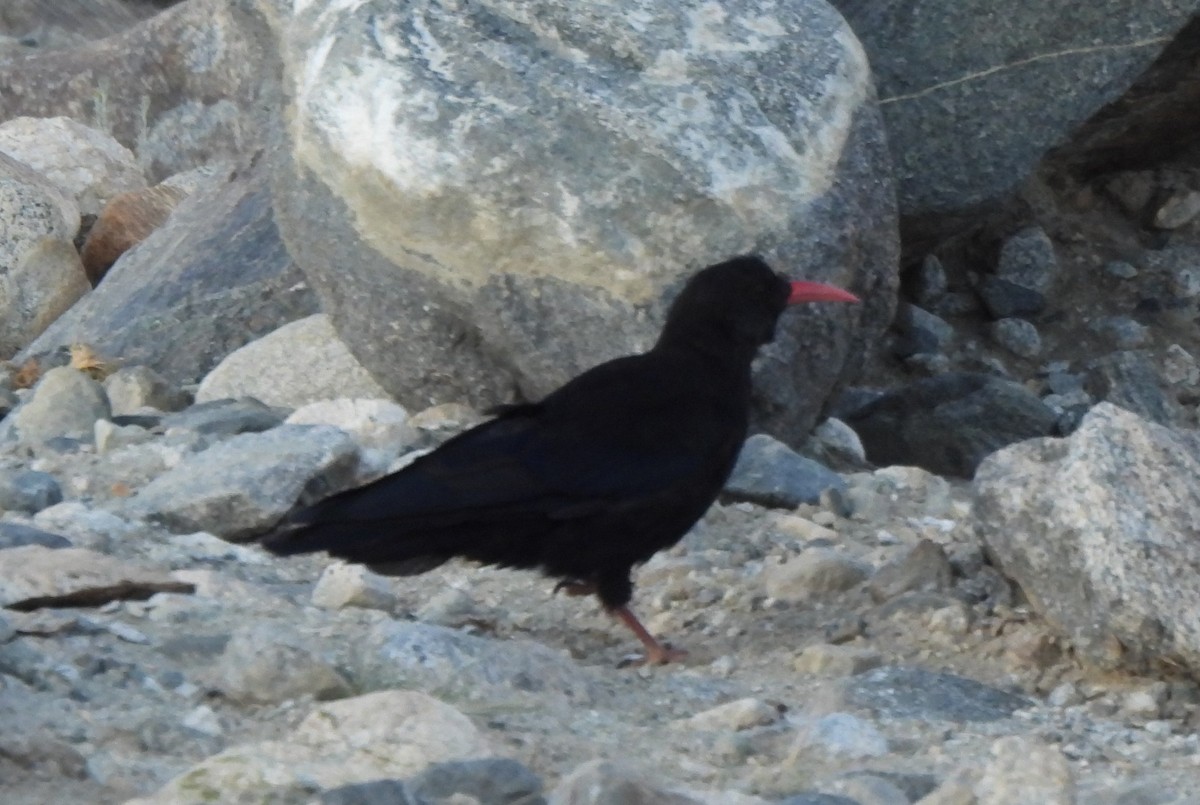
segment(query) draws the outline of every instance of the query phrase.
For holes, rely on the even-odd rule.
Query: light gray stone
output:
[[[187,395],[149,367],[140,365],[121,368],[104,379],[104,386],[110,401],[113,415],[136,414],[147,406],[164,412],[180,411],[187,406],[189,399]]]
[[[89,127],[67,117],[34,118],[18,117],[0,124],[0,151],[29,165],[73,197],[83,214],[97,215],[110,197],[122,192],[146,187],[145,178],[133,152],[119,143],[108,134]]]
[[[272,527],[297,501],[305,490],[337,491],[352,477],[357,460],[357,447],[345,433],[327,426],[284,425],[266,432],[238,435],[189,457],[139,491],[128,503],[131,515],[158,522],[178,532],[207,531],[232,539],[248,537]]]
[[[1040,803],[1047,805],[1074,805],[1076,801],[1073,773],[1060,748],[1022,736],[1007,736],[994,742],[991,748],[991,757],[975,787],[977,805],[1008,805],[1019,802]]]
[[[873,723],[852,714],[839,712],[808,720],[800,725],[793,750],[793,755],[816,751],[834,757],[861,759],[886,755],[890,751],[887,739]]]
[[[491,757],[497,752],[465,715],[449,705],[418,692],[393,690],[377,692],[319,705],[292,731],[287,741],[271,741],[232,747],[197,764],[151,796],[130,800],[126,805],[204,805],[213,801],[311,801],[314,787],[320,790],[381,779],[410,777],[419,773],[433,763]]]
[[[819,548],[810,548],[782,564],[769,564],[764,567],[762,575],[765,593],[776,600],[791,602],[802,602],[828,599],[862,582],[869,576],[870,566],[863,562],[831,549]]]
[[[593,700],[597,694],[594,670],[580,665],[570,658],[543,645],[523,640],[496,641],[425,623],[388,621],[375,627],[350,658],[352,673],[357,683],[368,689],[404,688],[426,690],[441,697],[462,696],[494,702],[521,702],[531,697],[556,700],[581,705]]]
[[[851,676],[862,673],[882,665],[883,659],[881,653],[866,647],[823,643],[806,646],[793,662],[793,667],[798,673],[828,676]]]
[[[203,378],[196,393],[197,402],[244,396],[251,396],[269,405],[296,408],[318,401],[344,397],[385,399],[390,396],[369,374],[342,343],[326,314],[315,314],[287,324],[249,343],[228,355]]]
[[[886,666],[841,681],[841,701],[849,707],[868,708],[878,717],[959,722],[990,722],[1008,718],[1018,709],[1032,706],[1033,701],[954,674],[934,672],[917,668]]]
[[[652,781],[628,769],[608,761],[596,760],[586,762],[565,775],[549,796],[549,805],[691,805],[704,805],[701,801],[680,792],[671,790],[659,779]]]
[[[1010,447],[984,461],[976,480],[975,528],[1006,574],[1019,584],[1035,610],[1068,639],[1082,656],[1103,666],[1148,670],[1164,663],[1200,669],[1200,583],[1184,569],[1200,564],[1200,546],[1189,536],[1200,516],[1200,495],[1192,481],[1200,469],[1200,436],[1191,431],[1172,431],[1110,404],[1101,403],[1089,412],[1076,432],[1067,439],[1041,439]]]
[[[778,722],[782,715],[780,708],[760,699],[749,697],[735,700],[698,713],[675,723],[676,728],[688,730],[719,731],[737,731],[769,725]]]
[[[102,386],[88,375],[75,369],[63,366],[51,369],[44,374],[28,399],[0,423],[0,441],[6,436],[28,444],[36,444],[59,437],[66,437],[91,440],[97,420],[111,418],[111,408]]]
[[[313,589],[312,602],[317,606],[327,609],[339,609],[352,606],[356,607],[389,611],[396,605],[397,599],[388,579],[360,565],[333,563],[323,570]]]
[[[80,209],[70,196],[31,168],[0,150],[0,358],[9,358],[41,333],[89,289],[79,258],[73,247],[73,239],[80,226]]]
[[[832,488],[841,490],[846,486],[839,475],[818,462],[799,454],[782,442],[766,434],[755,434],[745,441],[733,471],[722,492],[734,498],[753,501],[762,505],[786,508],[793,508],[802,503],[817,503],[825,490]]]
[[[275,703],[306,696],[322,700],[342,698],[350,693],[350,685],[336,669],[332,660],[322,657],[321,640],[306,638],[284,624],[257,621],[235,631],[227,643],[212,674],[211,683],[225,696],[233,701],[245,704]]]
[[[35,609],[40,607],[97,606],[114,600],[143,599],[157,592],[192,592],[192,585],[174,580],[166,572],[80,548],[51,549],[37,544],[0,550],[0,606],[16,609]]]
[[[1180,189],[1171,194],[1162,204],[1154,215],[1154,225],[1159,228],[1168,230],[1181,228],[1190,223],[1200,215],[1200,192],[1187,189]]]

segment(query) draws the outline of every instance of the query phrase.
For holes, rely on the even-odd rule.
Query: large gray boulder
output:
[[[1023,0],[935,0],[917,3],[912,0],[831,0],[852,25],[870,56],[895,163],[901,210],[907,216],[960,210],[998,198],[1019,184],[1049,149],[1064,142],[1078,125],[1127,90],[1199,8],[1198,0],[1165,0],[1153,3],[1130,3],[1125,0],[1027,2]]]
[[[230,352],[290,321],[316,313],[316,299],[279,239],[265,182],[251,172],[229,181],[215,180],[183,201],[164,225],[119,259],[98,287],[61,316],[22,352],[21,359],[77,342],[90,344],[103,354],[131,364],[146,364],[175,385],[198,381]]]
[[[287,141],[275,158],[275,195],[281,231],[350,349],[386,389],[411,408],[464,398],[477,405],[541,396],[586,367],[652,345],[665,303],[695,269],[738,253],[758,251],[789,274],[840,283],[866,295],[867,304],[799,311],[785,317],[778,342],[760,366],[757,405],[761,423],[785,439],[810,426],[830,389],[889,320],[896,281],[897,228],[886,152],[865,55],[843,20],[821,0],[781,4],[744,0],[714,6],[694,0],[667,4],[495,0],[453,7],[425,1],[369,0],[337,7],[310,3],[282,22]]]
[[[1019,583],[1033,607],[1089,660],[1107,669],[1119,667],[1141,672],[1184,667],[1194,674],[1200,670],[1200,540],[1196,540],[1196,523],[1200,521],[1200,433],[1176,431],[1146,421],[1109,403],[1100,403],[1088,413],[1077,431],[1068,439],[1038,439],[1009,447],[984,460],[975,478],[975,527],[1004,573]]]

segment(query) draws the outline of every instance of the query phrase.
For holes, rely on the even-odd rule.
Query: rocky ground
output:
[[[4,803],[575,803],[859,805],[1200,804],[1200,496],[1192,491],[1200,466],[1200,345],[1200,158],[1185,116],[1195,95],[1196,22],[1144,85],[1062,143],[1084,106],[1042,103],[1047,81],[1115,74],[1128,47],[1096,47],[1102,28],[1078,15],[1084,51],[1114,61],[1061,71],[1059,30],[1022,8],[999,14],[1044,41],[1020,59],[1030,90],[1008,98],[974,79],[1012,73],[981,32],[937,37],[974,61],[939,86],[878,86],[901,179],[902,242],[898,242],[883,148],[834,155],[850,189],[785,232],[799,250],[875,292],[862,334],[880,332],[895,300],[897,317],[832,410],[857,430],[830,419],[801,455],[764,435],[752,439],[727,495],[682,543],[639,569],[634,606],[652,630],[692,652],[687,663],[648,669],[629,663],[636,641],[588,600],[552,595],[552,580],[454,562],[418,577],[391,580],[315,557],[279,561],[252,542],[299,501],[372,479],[479,419],[462,404],[405,412],[380,385],[412,372],[454,382],[492,403],[512,383],[454,365],[409,363],[372,376],[349,355],[338,333],[400,355],[368,325],[421,319],[366,310],[362,329],[332,325],[309,281],[330,271],[337,287],[379,252],[372,237],[333,237],[323,223],[334,206],[310,184],[265,183],[280,154],[251,158],[296,111],[262,83],[280,56],[268,24],[290,4],[197,2],[153,19],[170,0],[75,0],[76,12],[28,0],[0,10],[1,170],[23,209],[58,211],[5,223],[16,281],[0,325],[0,443],[0,800]],[[873,4],[841,4],[883,20],[870,61],[924,71]],[[970,184],[971,171],[1028,178],[1014,194]],[[696,225],[673,191],[645,208]],[[400,215],[386,204],[367,217],[390,244]],[[297,66],[324,47],[316,34],[288,40]],[[854,90],[836,107],[871,125],[859,108],[877,93]],[[1134,8],[1087,11],[1134,32]],[[1166,36],[1175,24],[1146,6],[1141,21]],[[789,92],[818,73],[777,74]],[[1080,86],[1089,103],[1095,109],[1109,88]],[[896,248],[903,248],[898,301],[893,297]],[[596,347],[583,319],[568,334]],[[474,321],[468,347],[492,337]],[[357,259],[323,249],[364,246]],[[1032,132],[1045,116],[1061,133]],[[929,212],[944,192],[952,213]],[[869,130],[847,142],[881,144]],[[1035,171],[1022,166],[1055,144]],[[1128,135],[1105,139],[1114,118]],[[515,341],[516,364],[535,354]],[[93,75],[107,76],[103,106]]]
[[[463,409],[446,405],[407,420],[395,404],[323,404],[295,414],[250,402],[208,402],[169,415],[111,413],[162,396],[143,371],[124,369],[102,385],[73,368],[50,371],[7,424],[0,488],[0,598],[7,607],[0,622],[0,758],[5,802],[385,802],[744,802],[839,803],[1191,803],[1200,774],[1200,688],[1185,679],[1106,676],[1085,670],[986,559],[972,519],[971,486],[907,467],[849,474],[822,502],[770,509],[742,501],[717,505],[684,542],[641,568],[636,603],[651,629],[692,652],[687,664],[655,668],[620,667],[637,644],[590,601],[551,595],[551,583],[532,574],[452,564],[415,578],[389,580],[315,558],[284,561],[213,535],[249,534],[275,519],[301,493],[359,481],[472,420]],[[31,449],[20,434],[58,434]],[[69,437],[91,419],[93,440]]]

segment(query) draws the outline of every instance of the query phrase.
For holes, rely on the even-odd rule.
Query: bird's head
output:
[[[750,255],[736,257],[703,269],[691,278],[671,305],[660,341],[664,339],[698,337],[705,331],[723,333],[739,344],[754,349],[773,340],[777,320],[787,306],[807,302],[859,302],[858,297],[842,289],[821,283],[790,280],[772,270],[761,257]]]

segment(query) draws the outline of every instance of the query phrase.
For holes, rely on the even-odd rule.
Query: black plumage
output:
[[[397,472],[297,511],[262,542],[280,556],[319,551],[390,574],[420,573],[456,556],[488,564],[542,570],[575,594],[594,592],[605,607],[632,628],[647,649],[647,661],[661,663],[680,656],[651,638],[629,609],[631,568],[679,541],[713,502],[730,473],[748,428],[752,361],[759,347],[772,339],[777,320],[789,303],[801,301],[854,301],[845,291],[814,283],[790,283],[756,257],[739,257],[698,271],[671,305],[660,337],[649,352],[612,360],[582,373],[539,402],[502,407],[495,418],[461,434]]]

